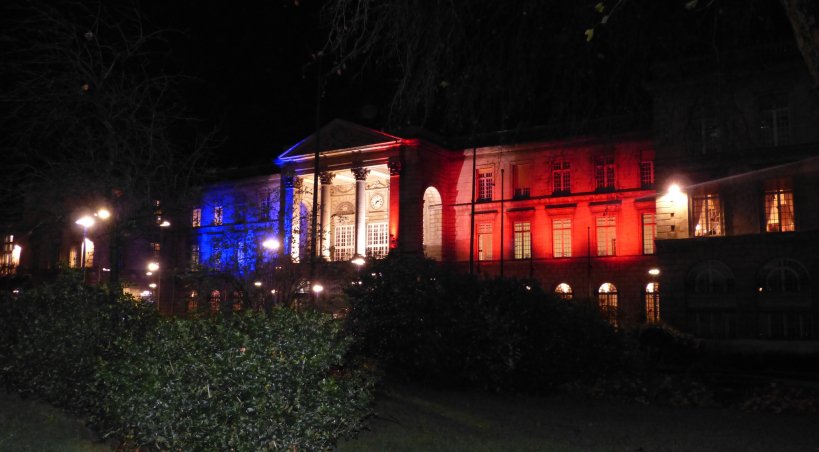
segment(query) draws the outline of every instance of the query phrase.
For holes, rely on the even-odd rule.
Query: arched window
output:
[[[566,283],[561,283],[556,286],[554,291],[557,297],[562,300],[570,300],[573,298],[572,287]]]
[[[707,260],[696,265],[689,271],[688,278],[688,284],[695,294],[724,294],[730,292],[733,286],[733,279],[731,271],[724,263],[714,260]]]
[[[190,312],[195,312],[198,308],[198,292],[194,290],[195,291],[191,291],[190,296],[187,303],[187,311]]]
[[[210,299],[209,300],[211,312],[216,313],[220,311],[221,307],[221,292],[218,290],[213,290],[210,295]]]
[[[598,301],[601,313],[604,319],[608,321],[612,326],[616,327],[618,326],[617,305],[617,288],[611,283],[606,282],[601,285],[598,291]]]
[[[807,271],[802,264],[795,260],[791,259],[776,259],[769,262],[762,267],[760,286],[764,292],[768,292],[786,294],[793,294],[801,292],[806,289],[807,285],[808,275]]]
[[[433,187],[428,187],[425,191],[423,197],[423,249],[426,256],[432,260],[442,260],[442,199],[437,189]]]
[[[646,319],[647,323],[651,324],[660,322],[660,298],[659,283],[655,282],[652,282],[647,284],[645,291],[645,297]]]

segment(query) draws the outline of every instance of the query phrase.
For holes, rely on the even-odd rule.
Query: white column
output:
[[[357,255],[366,256],[366,201],[365,197],[366,183],[366,178],[369,172],[369,169],[358,167],[351,170],[355,176],[356,182],[356,196],[355,213],[356,229],[355,252]]]
[[[326,260],[330,260],[330,241],[331,219],[331,184],[334,174],[327,172],[323,172],[319,175],[321,183],[320,202],[321,207],[320,240],[319,249],[320,247],[320,256]]]

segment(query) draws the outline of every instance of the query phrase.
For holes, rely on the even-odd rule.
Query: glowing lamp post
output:
[[[87,233],[88,229],[94,225],[95,221],[91,216],[85,215],[74,222],[83,227],[83,238],[81,248],[81,260],[82,274],[83,282],[85,282],[86,268],[86,255],[87,243],[86,245],[87,237]]]
[[[350,262],[355,265],[359,267],[363,266],[366,262],[364,258],[361,256],[357,254],[352,258]]]
[[[280,244],[278,240],[274,238],[269,238],[271,239],[267,239],[262,242],[262,246],[266,249],[273,251],[279,250]]]

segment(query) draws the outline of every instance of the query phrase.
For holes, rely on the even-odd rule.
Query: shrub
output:
[[[15,296],[6,294],[0,302],[0,368],[3,382],[12,389],[40,397],[55,405],[77,412],[93,410],[97,399],[94,389],[96,366],[101,359],[113,359],[117,353],[113,338],[142,334],[155,318],[153,306],[144,309],[132,298],[122,295],[112,299],[108,292],[100,288],[83,285],[74,274],[65,274],[53,283],[29,290]]]
[[[546,294],[534,283],[520,280],[480,279],[467,275],[455,274],[438,267],[433,261],[392,257],[379,262],[363,273],[362,280],[348,291],[351,307],[346,325],[356,338],[356,350],[377,360],[392,374],[439,384],[469,384],[490,388],[508,388],[538,390],[583,376],[592,376],[605,371],[619,361],[620,339],[598,314],[576,303],[565,303]]]
[[[98,421],[105,429],[103,434],[126,439],[132,446],[148,446],[166,450],[211,450],[324,449],[331,447],[336,438],[357,430],[371,400],[371,383],[362,373],[341,368],[350,341],[341,334],[339,323],[328,316],[279,308],[268,314],[251,312],[209,319],[182,320],[164,319],[144,340],[131,342],[125,337],[117,345],[126,352],[122,359],[103,364],[98,374],[104,396]]]

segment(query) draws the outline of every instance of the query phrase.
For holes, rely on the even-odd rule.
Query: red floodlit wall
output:
[[[474,247],[473,271],[496,276],[503,270],[504,276],[536,279],[549,290],[561,282],[571,284],[575,298],[596,297],[600,285],[607,281],[617,286],[623,317],[639,321],[642,315],[645,285],[652,280],[647,271],[655,265],[653,253],[644,253],[643,216],[655,214],[654,188],[652,184],[654,153],[651,140],[643,137],[627,137],[616,140],[583,139],[476,148],[474,152],[476,173],[491,174],[491,186],[481,193],[489,198],[475,201],[475,240],[470,240],[473,194],[473,149],[460,150],[458,158],[446,161],[437,158],[435,169],[423,177],[425,185],[433,185],[441,190],[443,201],[444,259],[468,272],[470,259],[470,244]],[[614,218],[612,256],[598,256],[597,218]],[[570,256],[555,257],[554,219],[570,220]],[[531,257],[515,258],[515,223],[528,223],[531,240]],[[570,174],[566,190],[555,193],[554,168],[557,163]],[[484,239],[484,251],[478,236],[481,230],[491,230],[491,240]],[[476,180],[476,199],[481,195],[480,183]],[[440,176],[440,180],[428,180],[431,174]],[[602,167],[602,188],[598,187]],[[481,250],[486,260],[480,260]]]

